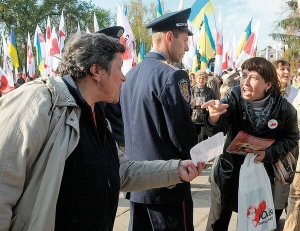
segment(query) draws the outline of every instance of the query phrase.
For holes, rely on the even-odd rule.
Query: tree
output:
[[[282,33],[273,33],[269,35],[269,36],[276,41],[280,41],[282,44],[287,45],[288,49],[286,49],[284,53],[284,57],[291,63],[292,70],[295,74],[300,65],[300,30],[300,15],[298,11],[297,0],[291,0],[284,3],[286,4],[283,10],[287,14],[287,18],[282,20],[277,23],[276,28],[282,31]]]
[[[64,10],[65,26],[67,35],[71,35],[72,33],[76,32],[78,23],[78,21],[80,25],[85,31],[85,27],[93,28],[93,14],[95,13],[98,19],[99,27],[103,28],[108,26],[111,24],[112,20],[111,12],[97,7],[89,1],[90,2],[79,0],[42,0],[38,1],[30,0],[22,1],[24,0],[0,0],[0,16],[1,22],[0,26],[5,33],[6,36],[9,36],[11,27],[14,27],[15,36],[16,38],[17,48],[21,69],[25,63],[26,57],[27,33],[29,32],[33,41],[33,38],[36,26],[39,25],[42,31],[45,32],[47,17],[49,16],[51,20],[51,27],[54,25],[58,33],[58,28],[62,10]]]

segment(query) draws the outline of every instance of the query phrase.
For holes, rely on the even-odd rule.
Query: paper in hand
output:
[[[225,140],[224,142],[224,136],[222,132],[220,132],[215,135],[199,143],[193,147],[190,151],[191,158],[195,166],[197,165],[197,162],[207,162],[222,154]]]

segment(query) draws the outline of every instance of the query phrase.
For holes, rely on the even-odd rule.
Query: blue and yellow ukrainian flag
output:
[[[10,56],[12,63],[15,68],[18,68],[19,67],[19,63],[17,51],[17,47],[15,39],[14,31],[12,27],[11,29],[10,40],[8,44],[8,52]]]
[[[143,59],[144,59],[146,54],[144,42],[142,42],[141,45],[138,55],[137,60],[139,64]]]
[[[36,30],[36,36],[35,34],[36,38],[35,40],[36,44],[35,42],[36,52],[36,60],[37,66],[40,72],[43,73],[44,71],[44,63],[42,58],[42,54],[40,42],[38,33]]]
[[[198,39],[199,48],[201,57],[200,56],[201,66],[201,70],[206,70],[209,60],[215,56],[215,45],[211,32],[206,14],[204,14],[204,16],[203,25],[202,25]]]
[[[198,28],[202,23],[204,18],[204,14],[208,15],[209,14],[213,13],[215,9],[214,8],[214,4],[213,6],[212,0],[196,0],[192,6],[191,9],[191,13],[189,19],[189,21],[193,24],[195,28]]]
[[[196,73],[199,69],[199,65],[198,58],[197,53],[198,55],[198,51],[197,46],[198,46],[196,43],[195,48],[193,60],[192,69],[192,73]]]
[[[236,49],[236,56],[239,56],[244,46],[249,38],[251,34],[251,31],[252,19],[251,19],[248,25],[244,31],[241,37],[238,45]]]
[[[161,4],[160,0],[158,0],[157,5],[157,11],[156,18],[157,18],[163,15],[162,7]]]

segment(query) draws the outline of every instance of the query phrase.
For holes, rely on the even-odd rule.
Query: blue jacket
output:
[[[144,60],[126,74],[127,81],[123,85],[121,96],[121,105],[124,125],[125,145],[126,154],[130,160],[158,160],[181,159],[190,159],[190,150],[197,142],[197,138],[195,129],[190,117],[190,88],[188,74],[184,71],[176,68],[166,63],[162,55],[154,52],[149,52]],[[190,187],[189,183],[178,184],[171,189],[167,188],[154,189],[132,193],[130,194],[130,201],[141,203],[173,203],[191,198]]]

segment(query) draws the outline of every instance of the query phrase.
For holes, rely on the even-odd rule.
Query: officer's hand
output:
[[[210,100],[202,105],[201,108],[206,108],[208,110],[209,114],[209,118],[212,123],[216,123],[218,122],[221,115],[222,114],[226,112],[229,105],[227,104],[221,104],[219,100]]]
[[[192,160],[183,160],[179,162],[178,169],[178,174],[181,180],[187,182],[189,182],[196,178],[196,177],[202,173],[203,168],[204,168],[206,163],[204,162],[200,163],[200,162],[197,163],[197,167],[193,164]]]

